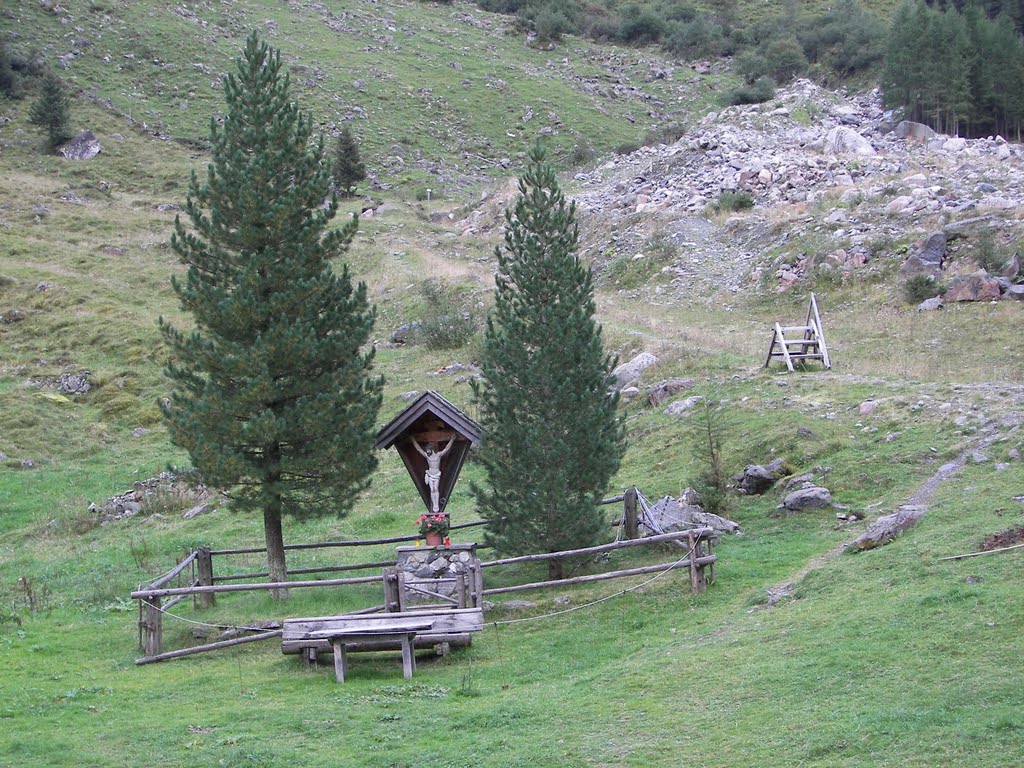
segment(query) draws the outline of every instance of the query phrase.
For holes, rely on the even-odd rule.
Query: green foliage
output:
[[[721,26],[708,17],[701,15],[691,21],[678,22],[672,26],[664,42],[665,49],[674,55],[687,58],[714,57],[726,54],[731,48],[730,42]]]
[[[636,44],[651,44],[659,41],[667,30],[667,25],[664,19],[651,9],[635,5],[627,5],[622,12],[622,20],[618,37],[624,42]]]
[[[995,232],[991,228],[985,227],[979,231],[973,254],[975,259],[979,266],[991,274],[997,274],[1004,268],[1011,254],[998,243]]]
[[[476,333],[478,328],[477,319],[464,292],[460,291],[458,286],[437,278],[431,278],[420,284],[420,291],[426,306],[420,330],[426,346],[431,349],[459,349],[466,345]]]
[[[624,435],[616,413],[618,397],[609,393],[613,360],[604,352],[600,329],[594,319],[595,307],[590,270],[577,254],[578,234],[574,204],[568,204],[539,144],[531,150],[515,206],[506,211],[505,246],[496,248],[497,267],[494,311],[488,319],[481,362],[483,380],[472,385],[485,437],[478,457],[486,473],[486,484],[472,486],[482,515],[490,521],[485,539],[502,553],[551,552],[594,544],[607,529],[597,503],[619,465],[624,449]],[[562,562],[549,561],[549,575],[560,577]]]
[[[344,514],[367,483],[375,462],[371,449],[383,381],[367,376],[374,354],[363,350],[375,321],[362,283],[354,289],[346,266],[336,275],[329,263],[346,251],[357,228],[355,219],[332,231],[328,228],[337,211],[336,201],[320,206],[329,191],[330,172],[323,161],[323,139],[307,150],[314,122],[293,103],[279,55],[251,34],[236,72],[225,79],[227,110],[222,126],[211,122],[212,159],[203,184],[193,172],[185,211],[191,230],[177,217],[171,246],[188,269],[184,280],[171,280],[182,307],[194,317],[195,331],[182,331],[161,320],[161,331],[173,354],[166,371],[175,389],[164,410],[172,441],[188,451],[196,468],[209,483],[238,490],[233,493],[238,506],[263,510],[272,580],[285,580],[280,515]]]
[[[335,156],[332,170],[334,187],[343,197],[350,197],[354,195],[355,185],[367,177],[365,166],[361,158],[358,145],[347,125],[342,124],[336,144]]]
[[[0,41],[0,95],[10,99],[20,99],[24,93],[21,73],[18,70],[17,63],[4,41]]]
[[[841,0],[836,6],[827,10],[811,23],[802,26],[798,33],[807,60],[824,66],[843,75],[850,75],[873,66],[882,59],[886,33],[886,27],[878,16],[864,8],[858,0]]]
[[[698,462],[698,471],[691,481],[691,485],[701,497],[701,504],[706,511],[726,517],[732,505],[727,486],[729,477],[723,461],[723,441],[726,437],[729,426],[727,414],[719,393],[709,388],[693,412],[688,429],[688,437],[693,447],[693,452]]]
[[[730,91],[726,96],[727,102],[731,105],[751,104],[760,103],[771,100],[775,96],[776,84],[771,78],[764,76],[759,78],[751,84],[739,86]]]
[[[952,6],[942,10],[929,7],[919,0],[902,0],[892,19],[881,80],[887,106],[902,110],[908,119],[926,123],[941,132],[974,136],[996,133],[1019,136],[1024,114],[1024,46],[1016,33],[1013,20],[1005,13],[991,20],[975,4],[964,6],[962,13]]]
[[[736,212],[751,209],[754,205],[754,201],[753,197],[750,193],[743,191],[736,191],[726,190],[721,192],[715,205],[716,211],[723,211]]]
[[[917,304],[941,294],[943,290],[942,286],[930,275],[922,274],[916,274],[907,278],[902,287],[902,292],[905,300],[910,304]]]
[[[43,77],[39,94],[32,105],[29,116],[30,122],[46,133],[48,147],[51,151],[72,136],[69,127],[70,117],[70,100],[60,79],[53,72],[47,72]]]

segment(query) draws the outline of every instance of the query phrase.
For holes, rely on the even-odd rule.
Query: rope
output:
[[[684,556],[675,562],[667,566],[665,570],[657,573],[652,577],[641,583],[581,605],[536,616],[490,622],[496,629],[501,626],[522,623],[561,616],[591,607],[640,589],[663,577],[673,570],[679,567],[681,563],[687,560],[697,546],[698,539]]]
[[[190,624],[216,629],[228,629],[253,630],[257,628],[245,625],[240,625],[212,624],[194,620],[171,613],[163,608],[150,604],[148,606],[154,608],[164,615]]]

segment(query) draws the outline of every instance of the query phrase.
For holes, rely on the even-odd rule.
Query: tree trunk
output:
[[[269,582],[283,582],[287,580],[287,575],[281,518],[281,501],[279,496],[275,495],[264,507],[264,520],[266,541]],[[288,599],[288,589],[271,589],[271,598],[276,599]]]

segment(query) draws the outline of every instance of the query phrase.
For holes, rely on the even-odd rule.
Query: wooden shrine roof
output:
[[[428,390],[421,395],[378,432],[374,449],[387,449],[403,438],[406,432],[411,429],[420,418],[429,413],[444,422],[462,438],[474,445],[478,444],[482,434],[480,426],[452,403],[434,391]]]

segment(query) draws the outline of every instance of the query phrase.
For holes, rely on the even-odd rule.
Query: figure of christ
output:
[[[439,453],[435,450],[432,443],[428,443],[425,451],[414,438],[412,442],[413,446],[425,459],[427,463],[427,469],[424,476],[426,484],[430,492],[432,513],[439,513],[439,488],[441,475],[440,464],[442,459],[450,450],[455,441],[453,436]]]

